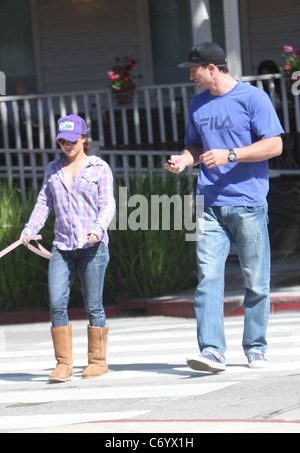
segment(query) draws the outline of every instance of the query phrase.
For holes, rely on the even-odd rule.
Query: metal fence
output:
[[[72,113],[80,115],[85,118],[89,131],[89,138],[98,142],[101,147],[105,148],[122,146],[132,144],[139,145],[143,143],[152,144],[156,142],[165,143],[169,141],[177,141],[182,132],[181,128],[187,122],[189,101],[195,93],[195,85],[185,84],[181,85],[154,86],[139,88],[130,93],[131,97],[128,101],[124,98],[119,101],[117,95],[108,90],[40,95],[14,96],[5,96],[0,98],[0,122],[1,126],[0,139],[0,148],[11,149],[31,149],[35,148],[46,149],[55,149],[56,122],[59,117]]]
[[[161,163],[170,152],[179,152],[183,146],[185,128],[188,118],[188,108],[191,98],[198,92],[194,83],[184,84],[151,86],[138,88],[131,94],[131,98],[118,99],[110,90],[21,96],[0,96],[0,181],[7,180],[10,186],[18,185],[23,193],[29,185],[38,190],[47,164],[60,154],[55,140],[57,118],[70,113],[79,114],[86,119],[93,153],[100,155],[109,163],[115,175],[127,180],[130,174],[139,174],[149,169],[149,164],[157,168],[162,168]],[[286,79],[280,74],[267,74],[269,75],[243,77],[243,81],[254,84],[268,91],[286,132],[284,157],[272,161],[271,168],[278,170],[293,171],[300,169],[300,107],[299,96],[292,95],[291,88]]]
[[[39,149],[34,149],[26,151],[13,149],[5,151],[0,150],[0,159],[5,153],[6,165],[0,167],[0,193],[1,191],[1,183],[9,184],[10,188],[16,187],[20,189],[21,195],[24,202],[29,188],[33,188],[35,193],[40,189],[43,179],[47,163],[60,156],[59,150],[44,150],[42,154]],[[150,174],[155,171],[156,174],[160,172],[163,179],[165,172],[163,167],[170,153],[166,151],[150,150],[127,150],[123,152],[119,150],[105,150],[101,149],[93,143],[90,154],[99,156],[105,160],[110,166],[115,179],[127,186],[131,177],[140,177],[145,174]],[[193,176],[192,169],[187,169],[188,178]],[[175,154],[180,151],[174,151]]]

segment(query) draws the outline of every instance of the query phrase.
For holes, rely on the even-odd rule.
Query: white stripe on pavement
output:
[[[122,412],[92,413],[64,414],[27,416],[13,416],[1,417],[0,428],[2,430],[8,430],[42,428],[55,427],[83,423],[88,423],[111,420],[129,419],[143,415],[151,411],[124,411]]]
[[[28,404],[43,403],[59,401],[84,400],[112,400],[149,398],[172,397],[181,398],[183,397],[197,395],[197,396],[216,391],[234,385],[236,382],[221,382],[219,383],[201,383],[181,385],[161,385],[122,387],[109,388],[105,387],[73,389],[68,388],[62,389],[52,388],[30,392],[26,391],[3,392],[1,395],[1,404]]]

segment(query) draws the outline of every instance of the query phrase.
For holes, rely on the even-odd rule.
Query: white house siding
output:
[[[39,77],[39,89],[44,92],[57,92],[77,90],[89,90],[108,87],[107,72],[114,63],[114,58],[128,56],[140,62],[141,50],[139,44],[139,34],[140,30],[136,5],[136,0],[100,0],[87,2],[75,0],[34,0],[35,32],[39,44],[36,50],[37,70]],[[135,74],[140,73],[139,63],[135,69]]]
[[[300,47],[300,4],[299,0],[240,0],[241,31],[243,54],[243,71],[244,75],[257,74],[257,69],[260,63],[264,60],[270,59],[281,65],[284,61],[282,55],[284,45]]]

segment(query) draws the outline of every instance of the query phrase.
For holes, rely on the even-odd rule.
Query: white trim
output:
[[[31,14],[32,25],[33,35],[33,43],[34,55],[35,67],[37,88],[39,92],[44,92],[45,87],[44,84],[42,64],[40,41],[39,26],[38,13],[38,9],[37,0],[30,0]]]
[[[226,51],[228,60],[228,64],[229,70],[232,76],[238,79],[242,77],[242,66],[241,43],[240,31],[239,10],[239,4],[238,0],[223,0],[224,14],[224,23],[225,33]]]
[[[240,14],[240,27],[241,39],[242,57],[242,61],[243,75],[251,74],[252,72],[251,56],[250,47],[250,35],[248,15],[247,2],[243,1],[239,2]]]
[[[137,21],[138,27],[138,38],[140,57],[139,59],[141,74],[143,74],[143,85],[150,85],[154,84],[153,59],[152,53],[151,36],[149,19],[148,0],[136,0]]]
[[[193,38],[193,43],[195,44],[206,41],[211,42],[212,40],[212,35],[210,17],[209,0],[190,0],[191,13]]]

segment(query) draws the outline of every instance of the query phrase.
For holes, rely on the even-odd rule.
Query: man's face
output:
[[[197,85],[200,90],[206,89],[209,87],[209,83],[211,79],[210,74],[210,70],[209,72],[208,67],[204,67],[204,66],[199,65],[197,66],[193,66],[190,70],[190,80],[193,80]]]

